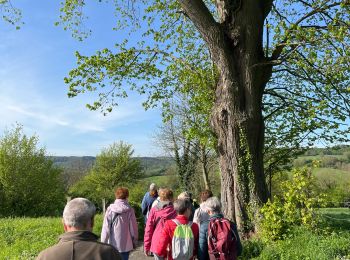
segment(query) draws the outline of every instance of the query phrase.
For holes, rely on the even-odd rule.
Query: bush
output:
[[[100,154],[96,158],[95,164],[88,175],[87,175],[70,188],[69,193],[72,197],[86,197],[97,205],[99,204],[103,198],[110,202],[114,201],[114,194],[115,188],[122,186],[127,186],[131,183],[135,183],[141,176],[141,168],[140,161],[132,157],[134,151],[133,150],[131,145],[121,142],[117,143],[114,143],[107,148],[102,150]]]
[[[242,242],[243,246],[243,250],[242,254],[239,259],[252,259],[259,256],[263,250],[265,246],[265,245],[261,240],[257,239],[252,239],[248,240],[243,240]]]
[[[29,137],[24,134],[21,126],[17,126],[16,128],[10,131],[6,131],[4,135],[0,140],[0,217],[13,216],[47,216],[58,215],[63,208],[65,201],[63,183],[61,177],[62,170],[54,166],[52,161],[48,159],[44,148],[38,148],[38,138],[35,136]]]
[[[292,172],[293,176],[292,180],[288,180],[282,183],[283,191],[282,198],[274,197],[274,202],[268,201],[261,210],[263,217],[260,224],[261,232],[262,236],[265,241],[283,239],[290,234],[290,226],[299,225],[303,225],[309,227],[315,227],[317,220],[315,217],[314,207],[325,201],[320,196],[316,196],[314,189],[314,183],[311,175],[311,171],[306,168],[294,169]]]
[[[137,221],[138,226],[139,238],[140,242],[142,240],[143,242],[144,232],[144,227],[145,229],[144,222],[144,218],[143,216],[141,207],[139,203],[136,203],[130,202],[130,204],[133,208],[135,211],[135,213]]]

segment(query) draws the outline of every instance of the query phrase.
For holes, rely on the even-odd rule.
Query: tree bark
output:
[[[268,191],[263,168],[264,124],[262,113],[262,97],[265,86],[271,76],[272,67],[268,65],[261,65],[266,63],[263,50],[263,27],[268,3],[262,3],[256,0],[239,1],[217,0],[220,23],[216,22],[202,0],[185,0],[180,2],[186,14],[198,29],[210,50],[212,59],[220,74],[219,82],[216,88],[216,98],[212,114],[212,127],[218,139],[218,147],[221,175],[221,198],[224,214],[228,218],[236,221],[239,229],[246,234],[254,229],[259,207],[268,200]]]
[[[201,160],[202,172],[203,180],[205,188],[205,189],[210,190],[209,178],[208,177],[209,173],[208,168],[208,157],[207,153],[206,148],[205,146],[200,146]]]

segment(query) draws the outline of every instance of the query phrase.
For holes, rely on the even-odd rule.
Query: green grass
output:
[[[319,210],[321,221],[322,221],[319,227],[313,230],[309,230],[304,227],[295,227],[289,238],[282,241],[270,242],[266,244],[262,243],[259,239],[251,240],[244,243],[245,248],[243,257],[240,259],[246,259],[267,260],[271,259],[276,260],[307,260],[350,259],[350,210],[346,208],[333,208],[331,209],[321,209]]]
[[[313,172],[316,178],[319,182],[328,181],[334,181],[338,184],[339,184],[345,181],[350,181],[350,171],[345,171],[337,169],[327,168],[317,168],[313,170]]]
[[[163,175],[159,176],[155,176],[147,177],[142,179],[142,182],[150,183],[154,182],[155,183],[160,187],[169,187],[169,183],[173,180],[174,176],[170,175]]]
[[[26,260],[35,259],[39,252],[44,249],[57,243],[58,236],[63,233],[63,227],[61,222],[61,218],[2,218],[0,221],[0,259],[5,260]],[[97,215],[95,219],[95,226],[94,231],[96,234],[100,234],[102,223],[102,215]]]

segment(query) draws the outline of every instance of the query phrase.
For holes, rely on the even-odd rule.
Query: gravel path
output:
[[[136,250],[132,251],[130,255],[130,260],[142,260],[146,259],[151,260],[155,258],[151,257],[147,257],[143,252],[143,243],[141,242],[140,241],[138,246],[137,246]]]

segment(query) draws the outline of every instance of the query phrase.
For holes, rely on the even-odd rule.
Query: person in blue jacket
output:
[[[221,204],[218,198],[216,197],[211,197],[206,200],[204,205],[206,210],[210,217],[209,220],[204,221],[200,226],[199,240],[199,244],[198,259],[201,260],[208,260],[209,258],[208,247],[208,227],[210,220],[212,220],[218,218],[224,218],[223,214],[221,212]],[[237,229],[236,225],[232,223],[233,232],[234,232],[237,239],[237,256],[241,255],[242,251],[242,246]]]
[[[144,216],[145,225],[147,223],[147,219],[149,212],[152,207],[153,202],[157,199],[158,196],[157,187],[155,183],[152,183],[149,188],[149,191],[145,193],[141,205],[142,213]]]

